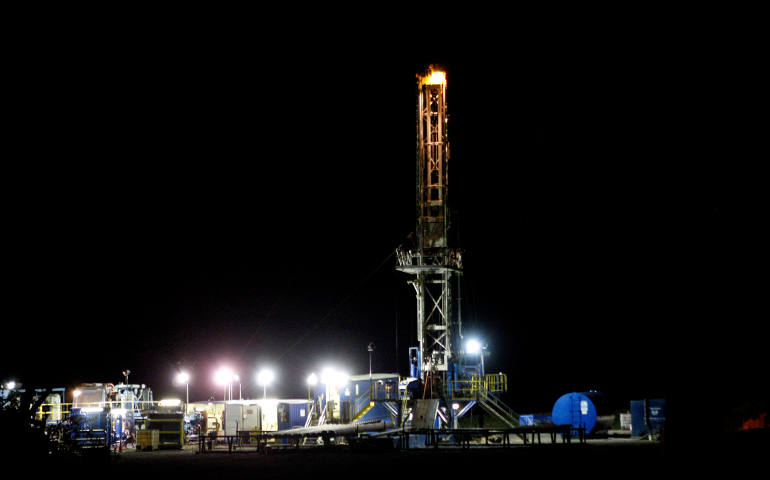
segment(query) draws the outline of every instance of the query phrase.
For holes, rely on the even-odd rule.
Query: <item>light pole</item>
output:
[[[369,353],[369,372],[370,390],[369,388],[370,394],[370,400],[374,397],[374,393],[372,389],[373,386],[372,381],[372,356],[375,348],[375,344],[372,342],[370,342],[367,347],[367,349]]]
[[[319,413],[316,407],[316,398],[315,393],[311,391],[318,383],[319,379],[315,373],[311,373],[307,378],[308,398],[308,402],[310,405],[310,410],[309,415],[313,422],[318,418]],[[320,408],[320,405],[317,407]]]
[[[219,385],[223,386],[224,392],[224,396],[223,400],[227,402],[227,396],[228,390],[233,380],[234,376],[233,372],[228,368],[224,367],[219,369],[215,374],[215,382]]]
[[[272,382],[274,378],[274,373],[270,370],[266,369],[262,369],[257,376],[257,381],[259,385],[263,386],[263,391],[264,399],[266,399],[266,386]]]
[[[318,382],[318,378],[315,373],[311,373],[308,377],[307,379],[308,393],[308,399],[309,401],[313,401],[313,396],[311,393],[312,387],[314,387]]]
[[[185,409],[187,409],[187,405],[189,404],[189,374],[183,371],[179,373],[178,374],[176,378],[176,379],[179,384],[184,383],[186,386],[186,398]]]
[[[227,408],[227,390],[233,382],[233,378],[235,375],[231,369],[224,367],[217,370],[214,374],[214,382],[218,385],[222,385],[222,388],[224,388],[224,401],[222,402],[224,407]],[[222,427],[226,434],[227,430],[227,414],[225,413],[222,417]]]

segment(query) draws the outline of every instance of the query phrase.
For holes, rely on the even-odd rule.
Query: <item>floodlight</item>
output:
[[[474,339],[471,339],[467,341],[465,345],[465,349],[466,353],[473,354],[479,353],[481,349],[481,345],[479,341]]]
[[[322,370],[320,380],[322,384],[328,384],[333,383],[333,382],[335,375],[335,371],[332,367],[327,367]]]
[[[215,376],[215,382],[219,385],[223,386],[232,383],[234,374],[229,368],[223,367],[216,371]]]
[[[257,376],[257,381],[259,385],[265,386],[271,383],[275,379],[274,373],[270,370],[266,369],[262,369]]]

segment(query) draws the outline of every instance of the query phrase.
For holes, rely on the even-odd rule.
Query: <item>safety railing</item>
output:
[[[71,412],[71,403],[45,403],[40,405],[34,417],[39,421],[45,420],[51,422],[57,422],[65,419]]]
[[[501,393],[507,391],[507,374],[488,374],[483,378],[480,376],[474,375],[468,378],[464,379],[450,381],[451,398],[457,400],[477,400],[482,393]]]
[[[486,390],[493,393],[506,392],[507,390],[507,375],[502,373],[498,374],[487,374],[485,380],[485,386]]]
[[[316,404],[317,403],[313,402],[308,413],[304,426],[306,428],[310,426],[312,424],[314,416],[316,413]]]
[[[404,429],[386,434],[394,440],[395,447],[404,450],[427,448],[459,448],[463,449],[478,448],[507,448],[511,446],[515,438],[521,439],[517,443],[528,445],[541,444],[543,435],[550,439],[551,443],[572,443],[573,439],[582,444],[586,443],[585,429],[574,429],[571,425],[544,425],[540,426],[531,426],[506,428],[478,429]]]
[[[197,440],[198,444],[198,453],[203,453],[224,452],[231,453],[240,452],[244,453],[249,452],[258,452],[263,450],[269,441],[264,431],[239,431],[234,435],[219,435],[212,433],[199,436]]]
[[[516,427],[519,423],[519,415],[511,409],[496,397],[483,388],[478,393],[478,400],[485,408],[511,427]]]
[[[353,416],[356,417],[365,409],[369,406],[372,401],[372,389],[368,388],[355,397],[353,404]]]
[[[160,401],[104,401],[106,402],[46,403],[41,404],[35,414],[37,420],[45,420],[51,422],[65,420],[72,411],[73,408],[88,409],[108,408],[119,411],[124,410],[130,411],[137,410],[152,410],[160,406]]]

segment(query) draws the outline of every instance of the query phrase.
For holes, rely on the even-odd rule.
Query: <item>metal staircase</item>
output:
[[[321,413],[317,417],[317,422],[313,421],[317,403],[316,405],[315,401],[311,407],[310,413],[306,421],[305,427],[320,425],[324,425],[326,418],[326,409],[318,409]],[[317,445],[317,437],[305,436],[302,441],[302,445]]]
[[[359,411],[354,417],[352,423],[354,423],[358,421],[371,410],[374,406],[374,402],[370,402]]]
[[[502,401],[490,393],[484,385],[479,385],[477,391],[478,404],[488,412],[496,417],[511,428],[519,426],[519,415],[502,402]]]

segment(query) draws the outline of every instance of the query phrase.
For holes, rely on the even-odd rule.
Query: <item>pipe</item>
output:
[[[284,430],[268,433],[267,436],[274,437],[280,437],[292,435],[311,435],[316,434],[320,435],[323,432],[328,432],[335,435],[350,435],[365,432],[384,431],[386,427],[385,421],[377,421],[379,422],[357,424],[327,425],[313,426],[309,427]]]

